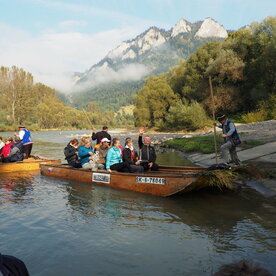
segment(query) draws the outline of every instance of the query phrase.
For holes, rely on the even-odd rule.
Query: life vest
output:
[[[231,137],[231,140],[236,147],[238,145],[242,143],[241,142],[239,135],[238,135],[236,127],[235,126],[235,131],[233,133],[230,137]],[[230,129],[230,123],[233,123],[229,120],[228,119],[225,126],[225,130],[227,134],[228,133]]]
[[[30,131],[26,130],[28,129],[23,129],[23,130],[25,133],[23,137],[22,142],[24,144],[28,144],[32,143]]]

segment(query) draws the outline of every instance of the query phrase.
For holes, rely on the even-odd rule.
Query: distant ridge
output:
[[[187,58],[201,45],[208,41],[225,39],[228,35],[226,29],[220,24],[212,18],[207,18],[202,21],[191,23],[184,19],[180,19],[170,30],[166,30],[155,27],[151,27],[147,30],[131,40],[125,41],[110,51],[99,63],[92,65],[90,69],[83,73],[76,73],[74,76],[74,92],[70,97],[70,101],[72,105],[85,107],[84,99],[98,102],[101,107],[115,109],[121,107],[120,100],[115,103],[113,97],[120,98],[120,92],[126,96],[135,94],[142,85],[145,78],[150,75],[164,72],[176,64],[180,59]],[[132,103],[131,96],[128,103]],[[109,95],[106,98],[104,94]],[[131,89],[132,85],[134,89]]]

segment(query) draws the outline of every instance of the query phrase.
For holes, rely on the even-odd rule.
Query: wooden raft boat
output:
[[[110,173],[104,170],[98,170],[96,173],[86,169],[76,169],[67,165],[47,164],[41,164],[40,166],[42,175],[68,179],[85,182],[121,189],[161,196],[169,196],[203,188],[204,188],[204,184],[196,182],[201,172],[205,170],[205,168],[193,167],[182,167],[160,166],[160,170],[156,172],[148,172],[144,174],[124,173],[113,171]]]
[[[13,172],[22,171],[39,170],[40,167],[38,166],[43,163],[48,164],[52,164],[56,163],[60,164],[62,162],[59,160],[43,159],[39,159],[29,158],[22,161],[9,163],[0,163],[0,173],[6,173]]]

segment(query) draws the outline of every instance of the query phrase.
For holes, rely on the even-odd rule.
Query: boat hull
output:
[[[75,169],[67,165],[41,164],[40,166],[42,175],[68,179],[101,185],[114,188],[161,196],[168,196],[184,192],[185,190],[190,191],[189,186],[196,181],[200,172],[204,170],[203,168],[165,167],[161,167],[160,171],[156,172],[149,172],[145,174],[138,174],[114,172],[110,173],[104,170],[94,172],[84,169]]]
[[[44,163],[45,164],[59,164],[62,162],[59,160],[55,160],[39,159],[37,160],[33,158],[29,158],[19,162],[7,163],[0,163],[0,173],[5,173],[21,171],[26,171],[39,170],[40,168],[40,164]]]

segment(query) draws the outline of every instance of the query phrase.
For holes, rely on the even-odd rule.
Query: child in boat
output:
[[[128,139],[127,138],[126,143],[124,150],[123,160],[129,164],[130,164],[131,172],[136,173],[143,173],[144,171],[143,165],[142,167],[139,160],[138,162],[138,156],[137,152],[134,148],[132,139]]]
[[[82,166],[80,162],[79,163],[78,152],[78,145],[79,143],[77,139],[72,139],[67,145],[64,149],[64,152],[65,158],[67,161],[69,165],[75,168],[81,168]]]
[[[108,150],[106,158],[106,168],[110,173],[112,169],[120,172],[131,172],[130,164],[126,163],[128,162],[123,162],[122,157],[122,153],[120,147],[120,143],[119,139],[115,138],[112,141],[112,147]]]
[[[0,158],[1,162],[6,163],[10,162],[9,161],[9,156],[11,149],[11,148],[14,143],[13,142],[13,138],[11,137],[9,137],[5,139],[5,144],[0,154]]]

